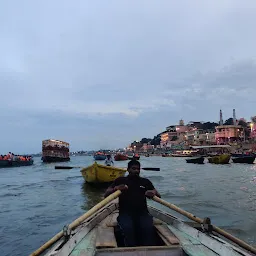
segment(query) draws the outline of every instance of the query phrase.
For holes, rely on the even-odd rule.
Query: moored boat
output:
[[[148,205],[149,212],[153,217],[153,221],[155,232],[155,245],[151,246],[146,246],[124,247],[124,238],[117,224],[118,208],[118,202],[115,198],[121,191],[117,191],[92,208],[86,213],[67,226],[50,240],[29,256],[37,256],[42,255],[48,249],[44,256],[80,256],[84,255],[89,256],[107,256],[114,255],[119,256],[124,255],[129,256],[142,255],[146,255],[150,256],[155,255],[162,256],[166,255],[175,256],[248,256],[255,255],[256,249],[215,226],[211,225],[210,218],[203,220],[183,210],[160,199],[158,200],[167,207],[172,208],[179,212],[200,224],[193,222],[185,222],[169,213],[163,211]]]
[[[237,157],[232,157],[232,161],[235,163],[242,163],[253,164],[255,160],[256,156],[254,155],[245,155]]]
[[[42,161],[46,163],[57,162],[61,162],[70,161],[69,150],[69,143],[63,141],[51,139],[46,140],[42,141]]]
[[[230,160],[231,156],[230,154],[223,154],[214,156],[208,158],[209,163],[218,164],[228,164]]]
[[[99,161],[105,160],[106,159],[106,155],[105,154],[101,152],[98,152],[94,154],[94,160]]]
[[[115,155],[114,158],[115,161],[123,161],[128,160],[128,156],[127,155],[118,153],[118,154]]]
[[[195,150],[184,150],[182,151],[176,151],[176,152],[171,154],[172,157],[186,157],[191,156],[189,157],[194,156],[199,152]]]
[[[196,157],[194,158],[186,159],[186,162],[189,163],[200,164],[204,164],[204,157]]]
[[[28,166],[33,165],[34,161],[35,160],[32,159],[23,161],[19,160],[0,160],[0,168],[15,167]]]
[[[124,176],[127,170],[122,168],[117,168],[117,167],[101,165],[95,162],[95,163],[81,170],[82,175],[84,178],[86,182],[95,184],[108,183],[113,182],[116,178]]]

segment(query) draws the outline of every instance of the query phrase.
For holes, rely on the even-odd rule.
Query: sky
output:
[[[224,120],[232,116],[232,109],[236,108],[237,118],[243,117],[248,120],[256,114],[256,35],[255,31],[256,17],[256,2],[252,0],[245,1],[229,0],[202,1],[168,0],[157,1],[147,0],[111,0],[105,1],[69,0],[22,0],[0,1],[0,123],[0,153],[12,152],[17,153],[36,153],[41,151],[42,140],[52,138],[69,142],[71,151],[92,149],[125,147],[134,140],[139,140],[144,137],[152,137],[165,130],[167,126],[177,124],[181,118],[186,122],[193,121],[219,121],[219,109],[222,109]]]

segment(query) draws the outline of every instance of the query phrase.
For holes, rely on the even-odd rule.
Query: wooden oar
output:
[[[120,189],[119,191],[118,189],[117,191],[107,197],[103,200],[88,211],[83,215],[78,218],[70,224],[69,223],[69,227],[71,230],[75,228],[81,224],[82,222],[95,213],[100,209],[106,205],[110,202],[117,198],[121,193]],[[63,231],[61,231],[58,233],[52,238],[38,249],[31,254],[29,255],[32,256],[37,256],[39,255],[51,246],[57,241],[64,235]]]
[[[55,169],[68,169],[79,168],[81,169],[86,167],[76,166],[55,166]],[[143,167],[145,168],[141,168],[141,169],[149,171],[160,171],[160,168],[156,168],[152,167],[153,168],[149,167]],[[118,168],[120,168],[119,166]]]
[[[203,224],[203,220],[188,212],[178,207],[173,204],[167,202],[163,200],[156,196],[154,196],[153,199],[155,201],[177,212],[198,223]],[[247,250],[256,254],[256,248],[235,237],[229,233],[213,225],[212,226],[213,230],[218,233],[225,237],[234,242],[243,248]]]

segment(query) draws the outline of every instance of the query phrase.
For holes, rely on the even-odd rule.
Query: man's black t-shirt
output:
[[[155,189],[152,183],[148,179],[137,176],[129,176],[125,177],[120,177],[115,180],[110,187],[114,188],[114,187],[119,185],[124,184],[128,186],[128,189],[123,191],[119,198],[119,212],[122,213],[126,213],[134,215],[146,212],[148,211],[145,193],[147,190],[151,190]]]

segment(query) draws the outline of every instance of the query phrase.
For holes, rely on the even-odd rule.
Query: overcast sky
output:
[[[247,119],[256,114],[256,29],[256,1],[217,0],[191,1],[170,1],[130,0],[126,1],[46,0],[2,0],[0,4],[0,82],[1,89],[0,112],[0,154],[9,151],[20,153],[35,153],[41,151],[41,143],[43,139],[53,138],[70,142],[72,150],[124,147],[134,140],[153,136],[164,130],[166,126],[177,123],[182,117],[185,122],[194,121],[218,121],[220,107],[223,111],[223,119],[232,117],[232,108],[236,109],[237,117],[243,117]]]

